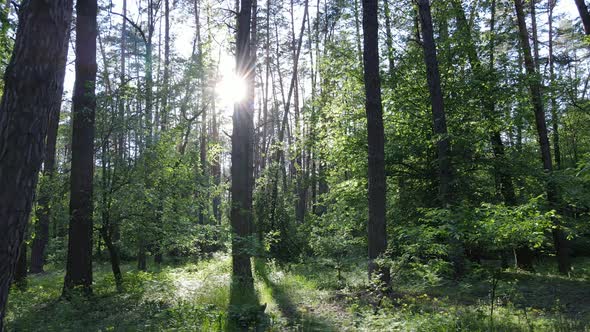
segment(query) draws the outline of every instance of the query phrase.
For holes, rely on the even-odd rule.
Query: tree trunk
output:
[[[232,269],[234,280],[239,283],[245,288],[253,288],[253,282],[248,244],[252,231],[252,196],[253,174],[253,106],[254,98],[253,91],[248,88],[248,95],[242,100],[236,103],[234,107],[232,143],[232,157],[231,174],[232,178],[231,189],[232,200],[231,209],[231,225],[233,234],[232,241]],[[252,0],[241,0],[241,6],[238,16],[238,23],[236,43],[236,62],[237,74],[248,82],[252,82],[249,76],[254,74],[250,55],[253,50],[250,49],[250,35],[252,8]]]
[[[363,54],[366,118],[367,118],[368,154],[368,208],[369,212],[368,225],[368,236],[369,276],[370,280],[377,275],[384,285],[389,286],[390,280],[389,268],[379,266],[375,261],[379,256],[384,254],[387,248],[386,209],[386,192],[387,188],[385,172],[384,147],[385,142],[382,109],[380,76],[379,69],[378,26],[378,0],[363,0],[363,39],[364,43]]]
[[[585,0],[574,0],[575,2],[583,24],[585,33],[586,35],[590,35],[590,13],[585,2]]]
[[[78,0],[76,7],[77,18],[76,25],[76,59],[75,63],[76,75],[73,98],[73,120],[72,143],[70,215],[68,251],[64,289],[64,296],[76,287],[81,287],[84,293],[91,294],[92,278],[92,243],[93,227],[92,222],[93,204],[94,138],[95,107],[96,109],[95,87],[97,67],[96,60],[97,19],[97,0]]]
[[[3,320],[10,286],[29,217],[45,148],[45,141],[49,119],[56,108],[61,102],[65,62],[63,56],[66,47],[72,10],[72,0],[58,0],[50,1],[33,0],[20,3],[19,19],[13,52],[4,75],[4,91],[0,105],[0,332],[3,328]]]
[[[120,293],[123,289],[123,282],[122,275],[120,267],[120,260],[119,251],[112,238],[113,234],[113,225],[109,222],[104,223],[100,230],[103,239],[108,250],[111,264],[111,268],[113,273],[117,290]]]
[[[162,103],[162,107],[160,112],[161,122],[161,131],[164,132],[168,129],[169,109],[169,95],[170,59],[170,26],[169,17],[170,15],[169,0],[165,0],[164,3],[165,28],[164,47],[164,65],[163,82]]]
[[[418,7],[421,25],[423,43],[424,59],[425,62],[432,109],[433,123],[433,132],[437,140],[439,196],[439,203],[444,208],[448,208],[452,203],[452,178],[451,149],[450,140],[448,136],[439,69],[436,51],[431,13],[430,0],[418,0]],[[450,234],[451,245],[450,254],[450,259],[453,264],[455,278],[460,278],[464,272],[464,251],[462,243],[454,236],[456,234]]]
[[[394,79],[394,71],[395,67],[393,47],[393,39],[391,27],[391,13],[389,5],[389,0],[383,0],[385,21],[386,35],[387,56],[388,62],[388,69],[389,79],[392,80]]]
[[[429,86],[433,120],[433,131],[437,138],[438,168],[439,192],[439,201],[444,208],[451,202],[451,193],[452,175],[450,155],[451,150],[450,141],[448,135],[440,79],[436,49],[434,38],[433,27],[429,0],[418,0],[419,12],[422,32],[424,56],[427,72],[428,87]]]
[[[558,107],[554,90],[555,88],[554,82],[555,80],[555,69],[553,49],[553,11],[556,4],[556,0],[549,0],[548,23],[548,48],[549,66],[550,74],[551,96],[551,112],[553,135],[553,145],[555,164],[557,169],[561,169],[561,156],[559,140],[559,128]]]
[[[43,165],[43,180],[40,186],[38,204],[38,218],[35,227],[35,236],[32,245],[31,252],[30,273],[42,273],[45,260],[45,251],[49,236],[49,225],[51,220],[50,201],[52,196],[51,191],[51,186],[55,170],[56,148],[60,114],[61,102],[61,97],[60,102],[51,105],[55,108],[50,111],[50,116],[46,141],[45,155]],[[66,62],[68,48],[67,43],[60,58],[60,63]],[[64,78],[65,72],[65,65],[60,76]],[[63,85],[61,85],[62,91],[58,94],[61,96],[63,92]]]
[[[15,271],[14,279],[14,283],[18,288],[22,289],[26,289],[27,283],[27,246],[25,241],[22,241],[20,252]]]
[[[514,0],[519,29],[520,44],[522,49],[526,71],[529,78],[529,89],[531,96],[531,100],[534,110],[535,120],[540,147],[543,168],[548,177],[546,184],[547,199],[550,208],[557,208],[559,198],[556,185],[552,177],[553,167],[549,142],[541,93],[541,83],[535,68],[535,64],[532,56],[523,8],[523,0]],[[560,273],[568,273],[571,265],[569,255],[569,245],[563,230],[558,220],[554,218],[553,238],[555,247],[557,252],[558,266]]]

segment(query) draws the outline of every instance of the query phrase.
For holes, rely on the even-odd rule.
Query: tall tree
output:
[[[76,4],[76,57],[75,64],[76,76],[73,95],[73,120],[72,143],[70,214],[67,261],[64,288],[65,295],[75,287],[81,287],[85,293],[91,292],[92,278],[92,245],[93,225],[92,221],[93,207],[94,141],[94,129],[96,103],[95,94],[95,87],[97,67],[96,59],[97,19],[97,0],[78,0]]]
[[[418,10],[420,18],[424,59],[426,67],[427,81],[429,89],[433,122],[433,132],[436,138],[438,166],[438,186],[439,202],[443,208],[449,208],[453,202],[452,187],[453,176],[451,160],[451,145],[448,133],[441,85],[441,81],[435,43],[431,11],[430,0],[418,0]],[[462,277],[464,270],[464,252],[463,245],[455,235],[451,233],[450,238],[450,259],[453,264],[454,274],[456,278]],[[446,22],[444,22],[441,33],[443,36],[447,33],[446,28]],[[447,49],[447,54],[451,53]]]
[[[231,160],[232,158],[231,173],[232,178],[231,189],[232,200],[231,209],[231,225],[233,234],[232,241],[232,270],[234,278],[245,288],[253,288],[253,282],[250,258],[247,247],[248,239],[252,232],[252,200],[253,178],[253,113],[254,99],[253,90],[247,88],[247,96],[235,104],[234,109]],[[236,73],[238,77],[246,82],[251,82],[250,76],[254,74],[251,58],[250,37],[252,6],[251,0],[241,0],[237,21],[236,56]]]
[[[553,137],[553,145],[555,164],[557,169],[561,169],[561,156],[559,140],[559,127],[558,108],[555,90],[555,59],[553,45],[553,16],[556,0],[549,0],[548,7],[548,54],[550,79],[551,91],[551,114]]]
[[[427,80],[430,93],[430,97],[433,121],[433,131],[436,137],[437,155],[438,161],[439,201],[444,206],[450,205],[451,197],[452,174],[451,155],[451,147],[448,135],[443,99],[438,61],[436,50],[430,4],[430,0],[418,0],[418,8],[420,19],[423,44],[424,59],[426,66]]]
[[[387,248],[386,213],[386,189],[387,189],[385,172],[384,149],[385,139],[384,134],[379,66],[378,27],[378,0],[363,0],[362,4],[363,8],[362,22],[363,30],[363,56],[366,116],[367,120],[368,150],[368,237],[369,276],[370,280],[374,274],[380,274],[379,278],[385,285],[389,285],[390,279],[389,269],[376,265],[375,259],[384,253]]]
[[[590,35],[590,13],[587,6],[585,2],[585,0],[574,0],[583,24],[584,30],[586,35]]]
[[[48,242],[50,218],[50,212],[51,187],[55,169],[56,149],[60,114],[61,102],[61,97],[60,102],[52,105],[55,108],[50,111],[51,116],[49,120],[47,136],[46,140],[45,157],[43,163],[43,175],[44,181],[40,184],[38,203],[38,219],[35,225],[35,236],[33,240],[31,251],[30,273],[39,273],[43,272],[43,266],[45,262],[45,250]],[[66,41],[66,46],[64,49],[59,61],[65,64],[67,57],[68,49]],[[65,74],[65,65],[59,75],[63,78]],[[60,95],[61,96],[63,92],[63,84]]]
[[[541,92],[541,81],[539,75],[536,71],[535,63],[533,58],[529,41],[529,37],[524,14],[524,8],[523,0],[514,0],[515,7],[519,30],[520,44],[522,50],[526,72],[529,77],[528,82],[530,95],[535,117],[535,121],[540,147],[541,159],[543,164],[543,168],[548,178],[546,182],[546,186],[547,200],[551,208],[557,208],[559,198],[555,182],[552,178],[553,166],[549,141]],[[552,231],[555,248],[557,252],[558,266],[560,273],[567,273],[570,269],[570,264],[568,242],[563,230],[557,219],[554,219],[555,226]]]
[[[66,47],[72,11],[72,0],[55,0],[50,2],[41,0],[27,0],[20,3],[19,19],[13,52],[4,76],[4,88],[0,108],[0,307],[0,331],[3,330],[3,322],[10,285],[34,198],[34,193],[45,149],[45,141],[49,119],[57,105],[61,103],[65,62],[62,55]]]

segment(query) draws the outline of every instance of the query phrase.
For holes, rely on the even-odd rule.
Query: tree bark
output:
[[[440,80],[440,76],[436,51],[430,5],[429,0],[418,0],[418,6],[421,25],[423,43],[424,59],[426,65],[428,86],[429,86],[433,120],[433,131],[437,140],[439,195],[439,201],[444,208],[451,202],[452,173],[450,156],[451,150],[450,140],[448,136],[447,126]]]
[[[253,282],[248,244],[248,239],[252,233],[252,204],[253,170],[253,112],[254,98],[253,91],[248,88],[248,95],[242,100],[235,103],[233,116],[232,157],[231,174],[232,178],[231,189],[232,200],[231,209],[231,225],[233,234],[232,241],[232,270],[234,279],[245,288],[253,288]],[[237,74],[247,82],[251,82],[253,64],[251,60],[250,37],[252,6],[251,0],[241,0],[241,7],[237,18],[238,22],[236,44],[236,62]]]
[[[543,102],[541,94],[541,82],[537,72],[535,66],[531,51],[524,13],[523,4],[523,0],[514,0],[515,7],[519,30],[520,43],[524,59],[526,72],[529,77],[529,88],[532,104],[534,111],[536,127],[540,146],[541,158],[543,165],[543,169],[548,177],[546,184],[547,200],[550,208],[557,208],[559,198],[556,185],[552,178],[553,166],[543,106]],[[555,248],[557,252],[558,266],[559,271],[564,274],[569,272],[571,265],[569,254],[569,245],[564,232],[558,220],[554,219],[554,227],[552,231]]]
[[[584,30],[586,35],[590,35],[590,13],[588,10],[585,0],[574,0],[575,2],[583,24]]]
[[[386,39],[387,53],[386,51],[388,62],[388,69],[389,79],[392,80],[394,79],[394,73],[395,65],[393,47],[393,39],[391,25],[391,13],[389,5],[389,0],[383,0],[385,21],[386,35]]]
[[[72,0],[43,1],[39,0],[21,1],[16,37],[13,52],[4,75],[4,90],[0,106],[0,332],[3,328],[3,322],[9,290],[31,209],[44,151],[48,124],[53,112],[61,102],[65,62],[62,55],[66,47],[72,11]]]
[[[35,236],[33,240],[31,251],[30,270],[31,273],[42,273],[45,260],[45,251],[49,236],[49,226],[51,219],[50,201],[52,196],[50,187],[54,176],[56,153],[56,147],[59,124],[61,101],[61,97],[58,103],[51,105],[55,108],[50,111],[50,116],[46,141],[45,155],[43,165],[43,175],[44,181],[40,184],[38,203],[38,219],[35,226]],[[67,58],[69,35],[66,45],[60,58],[60,63],[66,63]],[[60,78],[65,76],[65,65],[60,74]],[[61,96],[63,92],[63,85],[61,85],[62,89],[59,94]]]
[[[162,108],[160,112],[161,122],[161,131],[164,132],[168,129],[169,111],[169,99],[170,63],[170,24],[169,17],[170,15],[169,0],[165,0],[164,3],[165,28],[164,47],[164,70],[163,77]]]
[[[385,172],[384,147],[385,143],[379,67],[378,28],[378,0],[363,0],[363,14],[362,18],[364,47],[363,54],[366,117],[367,118],[368,154],[368,245],[369,267],[368,272],[370,281],[376,274],[385,285],[389,287],[390,279],[389,269],[378,265],[375,260],[385,253],[387,246],[386,211],[386,192],[387,188]]]
[[[551,89],[551,112],[553,135],[553,145],[555,165],[557,169],[561,169],[561,154],[559,140],[560,142],[559,128],[558,107],[555,94],[553,90],[555,88],[554,84],[555,78],[555,69],[553,49],[553,12],[556,4],[556,0],[549,0],[548,23],[548,51]]]
[[[24,240],[21,245],[21,248],[15,272],[14,279],[14,283],[18,288],[22,289],[26,289],[27,283],[27,246]]]
[[[95,94],[95,87],[97,67],[96,60],[97,16],[97,0],[78,0],[76,4],[76,59],[75,63],[76,75],[73,98],[73,120],[72,143],[70,215],[68,251],[64,289],[64,296],[76,287],[80,287],[83,292],[87,294],[91,293],[92,277],[93,193],[95,114],[96,103]]]

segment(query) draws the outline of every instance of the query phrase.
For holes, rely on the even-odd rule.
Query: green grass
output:
[[[552,262],[542,262],[535,273],[511,270],[498,274],[495,290],[493,316],[491,310],[492,275],[486,271],[474,272],[460,282],[422,277],[410,270],[401,273],[404,277],[394,281],[394,293],[380,300],[370,292],[362,260],[343,273],[343,280],[338,280],[335,270],[321,264],[312,262],[284,267],[256,258],[254,268],[258,301],[266,309],[264,315],[255,319],[257,326],[250,329],[261,331],[590,331],[590,259],[580,259],[576,261],[574,273],[570,278],[557,275],[552,268]],[[233,330],[228,323],[231,276],[230,257],[221,254],[200,262],[165,265],[148,272],[138,272],[129,263],[123,266],[125,292],[117,294],[108,264],[98,264],[95,268],[94,294],[90,299],[76,297],[69,301],[60,299],[64,270],[52,270],[45,274],[30,277],[28,287],[24,292],[15,288],[10,293],[7,321],[7,331],[216,331]]]

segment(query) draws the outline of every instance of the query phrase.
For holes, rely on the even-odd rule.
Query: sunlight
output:
[[[233,73],[227,73],[223,75],[221,80],[217,84],[215,89],[217,94],[221,100],[223,104],[231,105],[242,100],[246,97],[247,93],[247,84],[244,78],[239,76],[232,72]]]

